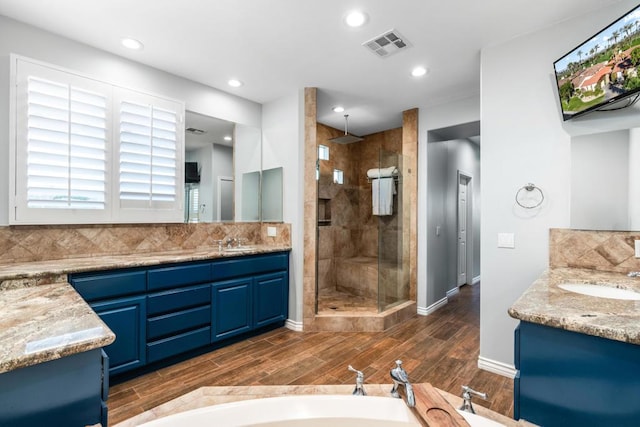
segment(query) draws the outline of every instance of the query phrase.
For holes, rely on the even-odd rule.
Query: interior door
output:
[[[457,285],[460,286],[467,283],[467,211],[468,197],[467,199],[469,178],[460,174],[458,182],[458,229],[457,233],[458,237],[458,274]]]
[[[218,217],[221,221],[233,221],[233,203],[234,185],[233,178],[229,177],[219,177],[218,188],[218,210],[219,208]]]

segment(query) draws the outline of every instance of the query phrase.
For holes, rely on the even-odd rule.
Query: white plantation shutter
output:
[[[58,83],[30,76],[27,85],[27,127],[27,207],[32,208],[77,209],[104,209],[106,192],[105,183],[106,171],[107,99],[105,95],[84,90],[69,84]]]
[[[12,112],[10,130],[12,141],[10,148],[12,185],[11,202],[14,209],[10,219],[11,224],[42,224],[132,222],[183,222],[184,103],[125,89],[30,60],[12,55],[15,84],[12,88],[11,104]]]
[[[120,200],[155,201],[173,202],[176,200],[177,180],[177,164],[176,160],[177,142],[177,113],[156,108],[152,105],[141,105],[125,101],[121,103],[120,118]]]

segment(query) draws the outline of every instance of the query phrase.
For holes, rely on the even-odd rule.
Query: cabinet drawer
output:
[[[203,283],[211,280],[211,265],[208,263],[200,263],[185,265],[176,265],[168,267],[150,269],[148,273],[148,286],[149,290],[156,290],[169,288],[186,285]]]
[[[77,291],[85,300],[90,301],[101,299],[142,293],[146,291],[146,272],[138,270],[136,271],[125,271],[105,273],[77,274],[72,275],[70,279],[71,283]]]
[[[147,362],[154,362],[172,356],[206,345],[210,343],[210,327],[204,327],[199,329],[153,342],[147,344]]]
[[[183,331],[209,325],[211,321],[211,312],[210,305],[194,308],[151,318],[147,322],[147,340],[153,340],[165,336],[177,333]]]
[[[197,286],[176,289],[148,295],[147,312],[149,316],[152,316],[203,305],[210,304],[210,285],[201,285]]]
[[[252,256],[247,256],[212,262],[212,269],[213,279],[216,281],[240,276],[244,276],[275,271],[281,271],[288,268],[288,253],[277,253],[275,254]]]

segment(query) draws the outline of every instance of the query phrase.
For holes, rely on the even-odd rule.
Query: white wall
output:
[[[261,105],[227,93],[129,60],[0,16],[0,171],[8,171],[9,143],[9,54],[14,53],[56,65],[122,86],[169,97],[184,101],[188,110],[238,123],[257,127],[261,127]],[[7,205],[9,184],[7,172],[0,174],[0,225],[8,224],[8,209]]]
[[[585,116],[584,121],[563,126],[556,96],[552,64],[557,59],[634,6],[635,2],[625,0],[592,14],[580,16],[543,30],[483,49],[481,56],[482,212],[482,258],[481,262],[482,280],[480,347],[480,362],[503,364],[508,367],[513,365],[513,332],[517,322],[507,315],[508,308],[548,266],[548,229],[554,227],[569,227],[571,189],[570,184],[570,128],[598,128],[599,121],[610,122],[616,116]],[[526,211],[516,206],[514,199],[517,189],[531,181],[544,191],[545,201],[540,210]],[[501,232],[515,233],[515,249],[497,249],[497,235]]]
[[[292,247],[290,265],[289,319],[298,322],[302,322],[303,316],[302,306],[303,284],[303,255],[304,241],[303,237],[304,215],[304,91],[302,90],[274,101],[263,104],[262,124],[263,128],[263,170],[283,166],[283,198],[284,202],[283,217],[284,223],[291,223],[291,235]]]

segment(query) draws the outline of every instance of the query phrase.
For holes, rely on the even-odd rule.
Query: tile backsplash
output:
[[[564,267],[583,268],[604,271],[620,272],[625,273],[640,270],[640,258],[634,258],[634,241],[640,238],[640,232],[624,231],[602,231],[559,229],[550,229],[549,242],[549,264],[551,268]]]
[[[180,250],[196,250],[215,247],[214,241],[232,237],[245,237],[248,244],[269,244],[291,246],[290,225],[281,223],[201,223],[199,224],[149,224],[46,226],[10,226],[0,227],[0,264],[73,258],[162,252]],[[276,237],[267,237],[267,227],[276,227]]]

